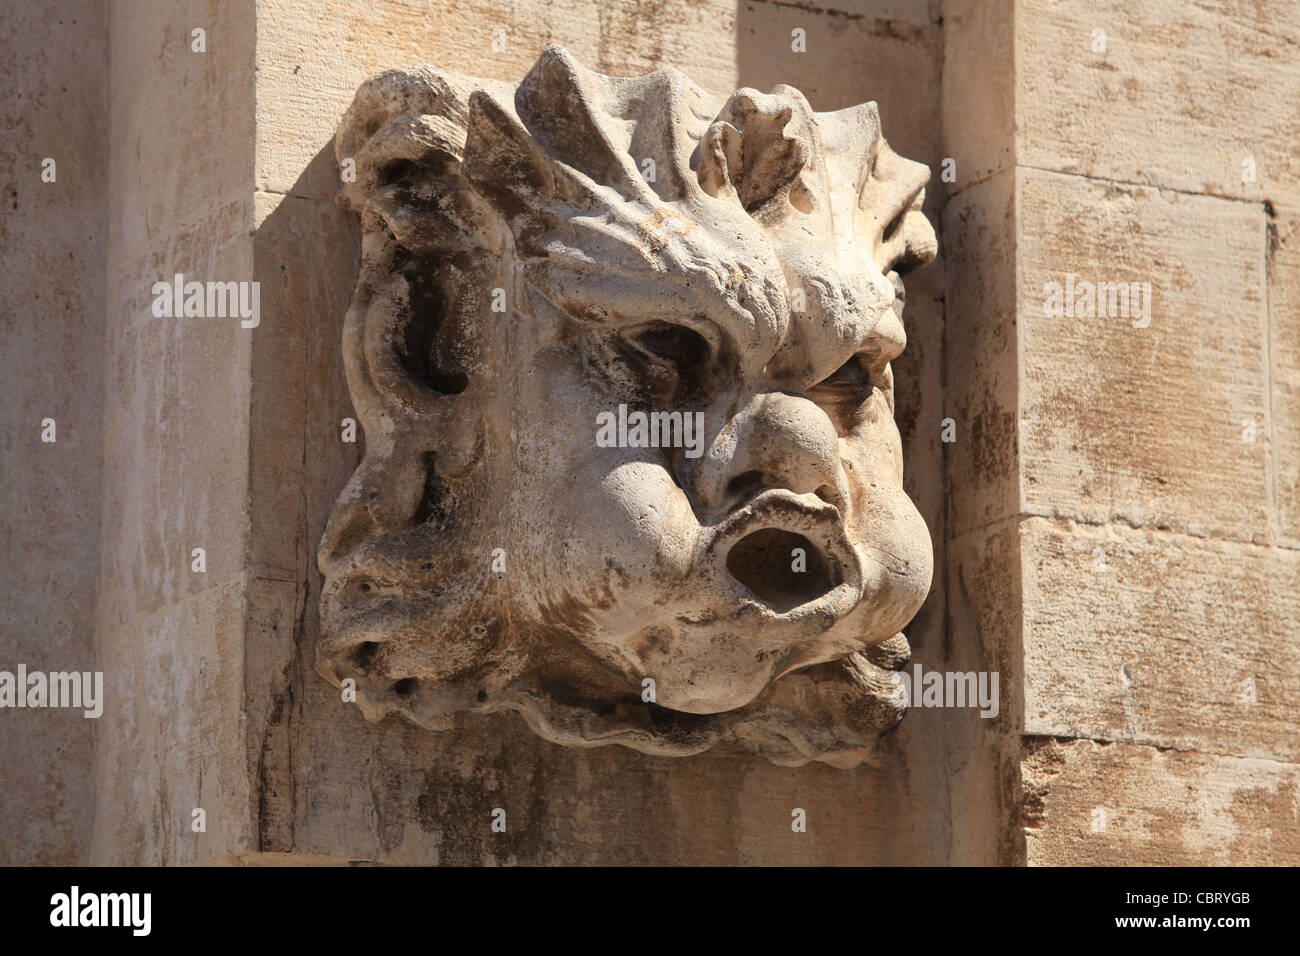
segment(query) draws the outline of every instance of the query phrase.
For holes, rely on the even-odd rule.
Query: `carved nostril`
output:
[[[816,496],[827,503],[838,507],[841,503],[840,494],[834,486],[827,484],[823,484],[816,489]]]
[[[692,473],[691,480],[697,499],[710,511],[733,508],[766,488],[785,489],[800,495],[811,495],[823,486],[840,489],[841,451],[839,433],[826,411],[805,396],[782,391],[772,391],[754,395],[726,424],[708,455]],[[839,507],[843,495],[842,491],[825,500]]]
[[[764,487],[764,479],[762,473],[757,470],[749,470],[735,477],[729,482],[726,490],[729,501],[736,501],[743,500]]]
[[[419,683],[418,679],[412,677],[408,677],[395,682],[392,686],[392,690],[398,697],[405,698],[413,697],[418,689]]]

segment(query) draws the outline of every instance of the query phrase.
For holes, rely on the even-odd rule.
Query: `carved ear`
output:
[[[362,215],[364,234],[363,272],[355,293],[352,313],[356,327],[347,342],[354,399],[392,417],[436,414],[440,397],[465,391],[466,344],[474,329],[469,317],[480,307],[484,284],[466,280],[489,264],[488,246],[497,219],[466,182],[462,173],[472,84],[453,75],[420,70],[387,72],[363,84],[345,116],[335,139],[338,156],[355,162],[355,182],[344,182],[342,201]]]
[[[556,191],[555,168],[517,118],[512,115],[494,98],[484,93],[475,93],[470,97],[468,128],[465,150],[466,159],[461,170],[468,182],[514,226],[517,220],[531,213]]]
[[[811,141],[806,122],[811,111],[801,94],[784,87],[779,93],[763,94],[749,88],[734,93],[700,142],[700,159],[697,174],[701,187],[715,197],[728,196],[736,199],[753,218],[765,223],[782,217],[791,205],[805,214],[812,210],[813,196],[800,179],[812,156]]]
[[[615,144],[613,131],[619,124],[613,123],[602,102],[608,97],[610,84],[627,83],[592,72],[581,65],[562,47],[551,45],[545,49],[537,62],[520,83],[514,101],[519,117],[534,138],[553,155],[594,182],[612,187],[626,198],[647,191],[625,144]]]
[[[391,71],[362,84],[336,135],[336,152],[341,167],[351,164],[354,181],[345,180],[339,202],[359,213],[366,236],[385,235],[409,253],[422,256],[455,255],[484,250],[483,237],[491,230],[492,213],[466,184],[460,167],[465,148],[469,97],[475,86],[453,74],[436,74],[425,69]]]
[[[877,102],[869,102],[830,112],[817,114],[818,125],[827,163],[826,175],[833,180],[845,180],[851,185],[854,196],[859,197],[871,174],[882,142],[880,117]]]
[[[614,205],[610,190],[623,200],[654,199],[654,194],[636,173],[632,158],[611,141],[607,128],[611,118],[602,112],[577,72],[581,69],[562,51],[548,50],[521,86],[516,98],[522,112],[517,116],[497,98],[479,92],[470,97],[468,129],[462,171],[466,179],[508,222],[522,257],[547,256],[539,237],[558,222],[569,223],[582,210]]]

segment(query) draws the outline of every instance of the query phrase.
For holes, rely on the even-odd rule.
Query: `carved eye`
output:
[[[679,398],[696,393],[707,381],[713,353],[710,343],[703,335],[683,325],[658,322],[627,333],[623,341],[627,344],[626,355],[641,382],[665,399],[670,395]]]
[[[648,353],[670,364],[680,371],[692,369],[707,361],[710,351],[709,344],[702,335],[682,325],[658,324],[639,331],[634,337],[635,342]]]
[[[870,389],[872,385],[871,377],[861,361],[861,356],[854,355],[838,369],[813,387],[815,391],[828,393],[830,397],[842,400],[858,396]]]
[[[384,186],[400,182],[414,175],[418,170],[416,163],[402,158],[388,163],[380,170],[380,181]]]

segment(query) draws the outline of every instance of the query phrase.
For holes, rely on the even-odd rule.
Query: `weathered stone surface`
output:
[[[1024,622],[1024,729],[1027,734],[1093,738],[1297,763],[1300,741],[1293,729],[1300,723],[1300,552],[1108,525],[1100,528],[1033,518],[1021,524]]]
[[[1300,137],[1300,72],[1293,67],[1300,42],[1300,7],[1293,3],[1181,3],[1168,0],[1138,4],[1115,0],[1028,0],[1015,6],[1017,161],[1026,166],[1203,194],[1253,199],[1300,193],[1300,162],[1293,145]],[[1254,159],[1255,181],[1243,183],[1243,160]],[[1092,50],[1097,30],[1105,32],[1105,53]]]
[[[256,330],[241,328],[239,318],[171,318],[153,316],[151,287],[160,280],[170,283],[177,272],[197,281],[251,276],[251,240],[238,234],[246,225],[249,209],[236,205],[174,237],[159,238],[157,248],[131,260],[117,261],[106,292],[113,307],[105,337],[105,440],[108,450],[104,482],[105,496],[113,505],[103,516],[104,552],[100,609],[103,626],[114,629],[215,583],[243,574],[245,541],[240,530],[245,520],[247,477],[243,451],[248,446],[248,369]],[[192,571],[194,548],[204,548],[206,572]]]
[[[251,358],[250,489],[249,508],[253,517],[248,556],[256,573],[283,580],[302,581],[315,563],[314,552],[329,505],[358,462],[363,438],[350,400],[339,351],[344,318],[359,262],[359,232],[355,218],[331,203],[256,194],[259,217],[254,256],[254,275],[262,284],[263,331]],[[355,440],[344,441],[345,419],[354,421]]]
[[[952,173],[948,180],[936,175],[950,195],[982,182],[1015,164],[1016,72],[1008,66],[1014,62],[1015,24],[1015,4],[977,0],[950,0],[943,5],[942,133],[944,158],[953,160]]]
[[[107,96],[102,81],[108,58],[106,10],[73,1],[37,5],[7,5],[0,13],[0,217],[0,354],[0,435],[0,669],[12,673],[20,663],[37,672],[95,670],[94,627],[100,508],[106,198]],[[4,710],[0,721],[0,866],[73,864],[83,860],[91,831],[95,722],[78,710]],[[55,443],[42,442],[45,419],[54,419]],[[44,159],[54,160],[54,182],[43,181]],[[76,60],[82,69],[70,74],[66,64]]]
[[[958,865],[1023,863],[1023,839],[1013,826],[1019,801],[1020,756],[1019,737],[1022,728],[1023,644],[1022,559],[1017,518],[1009,518],[971,531],[947,541],[947,625],[944,654],[938,666],[945,671],[997,673],[999,678],[998,713],[989,719],[975,711],[956,708],[940,711],[945,717],[947,763],[944,776],[950,795],[953,845],[950,862]]]
[[[1263,210],[1254,204],[1100,182],[1024,169],[1017,204],[1020,354],[1019,427],[1023,510],[1032,514],[1062,515],[1095,523],[1112,521],[1236,540],[1267,540],[1267,431],[1268,404]],[[1070,281],[1078,284],[1073,315],[1045,315],[1049,282],[1058,285],[1068,309]],[[1083,282],[1125,286],[1096,298],[1092,315],[1087,315]],[[1136,316],[1136,295],[1124,301],[1134,282],[1150,309]],[[1248,422],[1256,423],[1255,441],[1249,441]]]
[[[110,33],[123,43],[113,54],[109,88],[112,122],[106,283],[107,317],[101,347],[104,366],[103,497],[96,644],[106,678],[106,713],[97,726],[93,862],[202,862],[216,855],[256,850],[248,840],[254,805],[241,728],[248,500],[250,362],[259,328],[243,328],[238,317],[163,318],[154,314],[154,284],[183,273],[187,282],[250,282],[253,278],[252,223],[253,24],[251,3],[171,5],[124,3],[110,8]],[[205,28],[207,53],[191,52],[191,29]],[[192,810],[201,807],[207,812],[208,832],[192,832]],[[206,571],[194,571],[193,549],[203,547]]]
[[[1015,280],[1017,170],[1008,170],[953,197],[943,212],[947,276],[944,417],[952,420],[952,441],[946,444],[950,535],[955,536],[1016,515],[1020,512],[1018,439],[1019,362]]]
[[[113,92],[110,137],[110,247],[112,257],[123,262],[156,249],[159,240],[181,235],[235,203],[249,204],[255,114],[251,111],[254,41],[253,0],[232,0],[218,4],[189,0],[160,4],[144,0],[125,0],[110,7],[114,46],[107,78]],[[204,29],[206,52],[194,52],[192,30]]]
[[[947,860],[947,836],[936,820],[948,808],[943,770],[927,753],[942,734],[942,716],[936,711],[911,713],[889,739],[885,760],[899,770],[886,773],[863,766],[846,772],[816,762],[800,768],[778,768],[726,744],[700,755],[667,760],[619,747],[584,749],[558,747],[532,735],[515,714],[455,716],[447,733],[431,734],[402,720],[367,725],[354,705],[341,703],[337,690],[310,679],[301,698],[304,717],[295,729],[298,746],[293,753],[297,799],[277,828],[294,842],[274,845],[301,854],[412,864],[756,865],[939,863]],[[791,831],[792,810],[805,809],[809,825],[805,834]],[[506,810],[506,833],[492,832],[492,810]]]
[[[1027,738],[1024,746],[1022,823],[1029,865],[1181,866],[1186,865],[1296,865],[1300,859],[1300,765],[1084,740],[1060,741],[1049,738]]]
[[[916,24],[927,24],[936,21],[939,15],[938,9],[940,5],[938,0],[831,0],[817,5],[822,10],[834,14],[843,14],[853,18],[867,18],[887,21],[898,20]]]
[[[1292,548],[1300,548],[1300,196],[1273,203],[1267,227],[1266,247],[1269,315],[1269,379],[1271,386],[1270,423],[1261,439],[1268,444],[1273,482],[1274,529],[1281,542]]]
[[[222,854],[254,852],[251,778],[245,766],[241,718],[245,700],[240,636],[245,612],[243,582],[237,579],[205,589],[106,632],[99,643],[105,683],[105,711],[96,741],[97,773],[93,836],[89,859],[92,864],[145,865],[202,863]],[[194,809],[205,810],[206,832],[194,831]]]

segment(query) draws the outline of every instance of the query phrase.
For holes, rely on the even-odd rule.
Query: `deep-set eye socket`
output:
[[[713,361],[713,349],[709,341],[699,332],[683,324],[666,322],[655,322],[625,333],[622,340],[629,346],[627,357],[644,383],[662,399],[682,399],[699,391],[709,379]]]
[[[633,342],[651,356],[670,365],[679,372],[692,369],[708,362],[711,351],[709,343],[700,333],[683,325],[667,323],[656,323],[640,329],[631,335]]]

